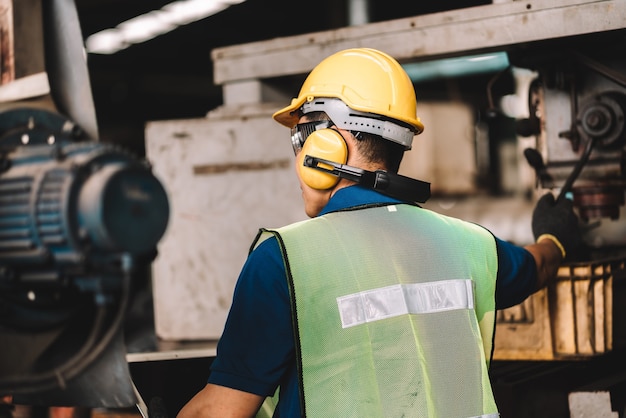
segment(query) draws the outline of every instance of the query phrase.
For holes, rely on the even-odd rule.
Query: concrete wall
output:
[[[159,254],[153,264],[153,285],[157,336],[164,340],[217,339],[221,334],[230,303],[235,282],[259,227],[275,227],[306,218],[301,203],[300,190],[293,169],[293,157],[288,130],[272,120],[270,115],[279,105],[270,105],[251,108],[233,106],[214,111],[206,118],[152,122],[146,127],[146,156],[153,165],[155,175],[164,183],[171,202],[171,216],[167,231],[158,248]]]

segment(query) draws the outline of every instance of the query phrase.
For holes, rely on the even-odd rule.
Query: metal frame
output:
[[[402,62],[423,60],[466,53],[501,49],[525,43],[621,29],[626,27],[626,3],[622,0],[531,0],[527,1],[516,1],[480,6],[363,25],[213,49],[211,54],[214,64],[214,83],[221,85],[259,79],[308,73],[317,63],[330,54],[348,47],[370,47],[383,50]]]

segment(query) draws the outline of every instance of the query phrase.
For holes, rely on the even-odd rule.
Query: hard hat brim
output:
[[[292,99],[291,104],[279,110],[273,114],[272,118],[279,123],[289,128],[292,128],[298,123],[299,117],[295,112],[305,103],[305,98],[303,97],[301,98],[296,98]]]

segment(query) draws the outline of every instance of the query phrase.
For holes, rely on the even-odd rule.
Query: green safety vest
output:
[[[403,417],[454,418],[499,416],[488,376],[495,321],[495,291],[497,266],[495,238],[482,227],[411,205],[401,204],[335,212],[273,230],[261,229],[253,248],[271,235],[277,236],[288,275],[295,333],[301,400],[305,416],[312,418],[325,417]]]

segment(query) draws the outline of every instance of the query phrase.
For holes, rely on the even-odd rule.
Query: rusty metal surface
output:
[[[5,84],[11,81],[15,78],[14,72],[13,37],[12,0],[2,0],[0,3],[0,85]]]

